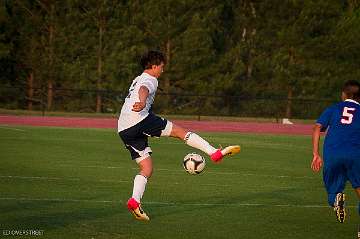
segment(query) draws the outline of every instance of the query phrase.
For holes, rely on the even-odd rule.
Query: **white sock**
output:
[[[213,154],[217,149],[216,149],[212,146],[205,140],[195,133],[191,132],[188,132],[185,136],[185,138],[184,139],[186,144],[190,146],[198,149],[204,152],[209,155]]]
[[[135,176],[134,181],[133,192],[132,196],[136,201],[140,203],[141,201],[141,199],[144,193],[147,182],[147,178],[144,176],[139,174]]]

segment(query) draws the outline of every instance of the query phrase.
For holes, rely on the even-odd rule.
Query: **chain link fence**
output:
[[[157,114],[208,116],[254,117],[282,119],[283,118],[306,119],[314,119],[318,117],[325,108],[335,102],[337,99],[305,99],[295,98],[291,99],[281,98],[247,98],[235,95],[201,95],[171,94],[157,93],[153,109]],[[1,87],[0,94],[0,107],[7,109],[29,109],[46,113],[47,111],[78,112],[91,113],[96,111],[97,97],[100,96],[101,100],[101,113],[118,113],[128,92],[123,92],[107,90],[102,91],[82,89],[62,89],[54,88],[51,106],[48,105],[48,88],[32,88],[32,98],[29,98],[29,90],[25,87]],[[290,115],[286,114],[287,110]]]

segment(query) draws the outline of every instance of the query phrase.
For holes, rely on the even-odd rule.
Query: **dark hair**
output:
[[[149,51],[141,57],[140,64],[145,71],[145,69],[149,69],[153,66],[151,65],[159,65],[162,63],[166,63],[165,57],[163,53],[158,51],[150,50],[152,51]]]
[[[354,80],[349,80],[347,81],[346,81],[343,87],[343,92],[346,94],[347,98],[356,100],[360,100],[360,83],[358,81]]]

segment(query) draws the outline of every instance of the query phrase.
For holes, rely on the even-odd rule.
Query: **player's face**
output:
[[[153,69],[155,77],[157,78],[163,73],[164,69],[164,63],[159,64],[161,65],[153,65]]]

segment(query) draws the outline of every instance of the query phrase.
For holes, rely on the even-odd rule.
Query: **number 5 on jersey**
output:
[[[351,124],[353,119],[353,115],[355,111],[355,108],[344,107],[342,115],[341,122],[343,124]]]

